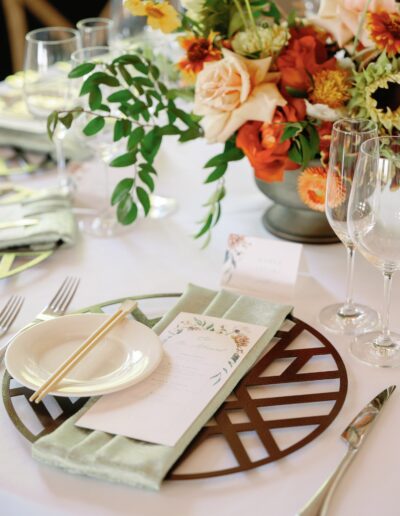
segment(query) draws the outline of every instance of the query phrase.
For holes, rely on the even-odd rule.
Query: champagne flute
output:
[[[26,36],[24,75],[24,97],[28,110],[36,119],[46,121],[48,116],[55,110],[65,110],[72,107],[73,99],[73,90],[67,77],[71,67],[70,63],[72,53],[80,48],[81,44],[79,32],[73,29],[58,27],[50,27],[31,31]],[[60,186],[69,193],[73,190],[71,181],[67,174],[63,149],[63,141],[67,130],[59,123],[54,136],[54,141],[56,152],[57,164]]]
[[[336,121],[333,126],[330,150],[330,158],[328,172],[325,211],[330,225],[347,249],[347,291],[345,303],[335,304],[326,307],[319,313],[319,322],[330,331],[343,334],[354,335],[372,330],[379,323],[379,317],[375,311],[366,306],[354,303],[353,298],[353,288],[355,247],[348,230],[347,217],[349,198],[360,146],[365,141],[377,135],[377,127],[374,122],[364,119],[344,119]]]
[[[83,47],[88,47],[109,46],[111,41],[113,22],[110,18],[94,17],[80,20],[77,24],[77,28],[81,35]]]
[[[348,219],[350,235],[358,250],[365,258],[382,272],[384,277],[384,307],[382,317],[382,331],[371,332],[358,337],[351,343],[350,349],[353,355],[365,363],[380,367],[395,367],[400,366],[400,335],[391,332],[389,328],[390,297],[392,278],[393,274],[400,269],[400,137],[383,137],[370,139],[361,145],[360,153],[350,198],[348,212]]]

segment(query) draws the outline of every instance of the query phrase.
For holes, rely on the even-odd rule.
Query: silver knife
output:
[[[341,436],[348,446],[348,451],[337,468],[321,487],[314,496],[303,508],[298,514],[298,516],[325,516],[334,491],[340,479],[356,455],[373,425],[382,408],[397,386],[392,385],[379,394],[365,406],[344,431]]]

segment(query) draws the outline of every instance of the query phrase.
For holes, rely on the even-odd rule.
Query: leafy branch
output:
[[[201,226],[199,231],[195,236],[195,238],[206,236],[203,247],[206,247],[210,240],[212,228],[216,226],[221,216],[221,203],[226,194],[225,183],[224,177],[230,162],[241,160],[245,155],[240,149],[236,147],[235,140],[235,136],[226,142],[222,153],[210,159],[206,164],[204,168],[214,169],[209,174],[205,180],[206,185],[207,184],[216,182],[216,188],[212,195],[204,205],[207,209],[206,215],[200,222]]]
[[[79,106],[70,110],[54,112],[49,116],[47,125],[49,135],[52,139],[59,123],[69,129],[75,119],[83,114],[89,119],[83,129],[83,133],[90,137],[102,132],[108,119],[113,125],[113,142],[123,141],[126,151],[115,157],[109,165],[113,167],[124,167],[133,166],[133,175],[120,181],[113,192],[111,200],[112,205],[117,206],[117,216],[120,223],[127,225],[136,221],[140,206],[146,216],[151,209],[150,194],[154,192],[157,173],[153,163],[165,136],[176,135],[181,143],[199,138],[202,134],[198,118],[180,109],[175,103],[176,93],[170,91],[160,79],[160,71],[152,62],[138,54],[127,54],[118,57],[109,63],[84,63],[70,71],[69,78],[82,80],[79,96],[85,98],[84,103],[88,108]]]

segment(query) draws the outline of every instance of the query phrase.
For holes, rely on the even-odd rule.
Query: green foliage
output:
[[[49,136],[53,137],[59,123],[69,128],[75,118],[83,112],[90,118],[82,132],[87,136],[93,136],[103,131],[107,120],[113,124],[113,141],[125,143],[125,151],[113,159],[109,165],[115,167],[131,167],[131,176],[121,181],[114,190],[111,201],[117,208],[118,221],[123,224],[130,224],[136,220],[140,209],[147,216],[151,208],[150,194],[154,191],[157,173],[153,164],[164,138],[173,135],[183,142],[195,139],[202,135],[198,118],[180,109],[175,103],[176,91],[171,91],[160,81],[160,71],[151,61],[138,54],[127,54],[118,57],[110,63],[83,63],[70,72],[69,77],[81,79],[80,96],[84,98],[90,109],[75,108],[69,111],[55,112],[49,116],[47,125]]]
[[[211,168],[215,169],[206,178],[205,183],[217,182],[215,190],[204,206],[207,208],[207,213],[200,223],[201,227],[195,238],[205,237],[204,247],[209,243],[211,236],[211,232],[220,219],[221,213],[221,202],[225,196],[226,192],[223,177],[228,168],[230,162],[241,160],[244,156],[244,153],[236,147],[235,137],[232,138],[226,142],[222,153],[212,158],[206,163],[205,168]]]
[[[304,168],[307,167],[308,163],[316,157],[319,153],[320,145],[318,133],[314,125],[307,121],[302,122],[286,123],[281,139],[281,142],[291,139],[292,143],[288,153],[290,159]]]

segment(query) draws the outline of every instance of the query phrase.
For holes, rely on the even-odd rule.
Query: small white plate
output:
[[[81,397],[102,395],[118,391],[141,381],[153,372],[160,363],[162,356],[162,345],[157,335],[150,329],[144,325],[131,319],[124,319],[113,329],[95,347],[62,381],[52,394],[59,396],[74,396]],[[110,316],[102,314],[81,314],[66,316],[40,323],[17,335],[8,346],[5,357],[5,365],[11,376],[23,385],[34,390],[40,387],[66,358],[72,354],[82,342]]]

